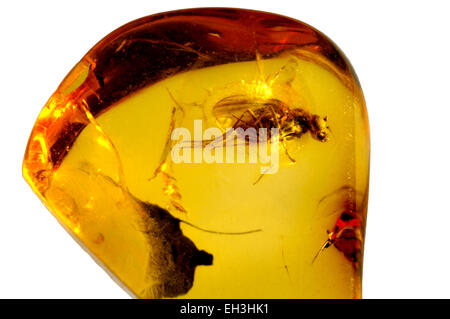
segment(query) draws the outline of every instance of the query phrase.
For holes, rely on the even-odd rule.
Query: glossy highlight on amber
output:
[[[77,242],[131,295],[141,298],[360,298],[369,172],[369,129],[364,99],[354,71],[342,52],[325,36],[306,24],[283,16],[250,10],[205,8],[167,12],[142,18],[120,27],[95,45],[69,73],[41,111],[30,136],[23,164],[23,175],[33,190]],[[267,135],[270,151],[279,150],[279,165],[275,174],[261,174],[261,162],[216,161],[176,162],[172,155],[176,141],[170,139],[177,128],[184,128],[195,138],[182,149],[195,157],[214,145],[210,139],[200,142],[194,131],[194,123],[202,122],[202,131],[212,127],[225,136],[228,128],[253,129],[260,138],[259,129],[278,129],[279,137]],[[236,142],[246,146],[244,155],[249,155],[252,138],[237,135]],[[238,146],[225,146],[227,151]]]

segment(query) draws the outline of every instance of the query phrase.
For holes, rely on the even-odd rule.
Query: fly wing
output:
[[[204,148],[208,145],[215,147],[225,146],[228,141],[232,142],[236,145],[247,145],[256,142],[258,137],[256,130],[259,128],[259,116],[266,115],[272,116],[274,112],[279,112],[280,105],[280,101],[273,99],[252,98],[245,95],[232,95],[222,99],[214,106],[212,111],[217,123],[223,134],[220,139],[196,141],[190,141],[182,142],[181,145],[184,148]],[[255,132],[246,130],[245,136],[236,135],[237,139],[236,142],[231,141],[236,137],[232,134],[227,134],[227,129],[235,129],[239,127],[248,128],[254,128]]]
[[[257,98],[252,98],[245,95],[235,95],[229,96],[224,98],[217,103],[213,108],[213,112],[215,116],[220,116],[229,114],[235,112],[244,111],[248,109],[254,110],[265,106],[269,100],[265,99]]]
[[[252,143],[256,143],[257,139],[257,134],[251,134],[245,138],[236,134],[229,134],[228,135],[226,131],[220,138],[211,139],[207,140],[198,140],[179,142],[179,146],[185,149],[189,149],[200,148],[202,149],[209,145],[212,148],[223,147],[227,147],[227,145],[232,145],[236,146],[243,145],[248,145]]]
[[[214,106],[212,111],[218,124],[222,130],[226,130],[228,128],[234,128],[238,124],[242,124],[246,126],[252,126],[251,123],[257,123],[257,115],[254,113],[260,114],[266,110],[269,112],[271,108],[278,108],[276,101],[271,99],[253,98],[243,95],[233,95],[222,99]]]

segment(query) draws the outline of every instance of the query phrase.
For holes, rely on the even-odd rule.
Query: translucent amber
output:
[[[24,177],[38,196],[78,243],[132,295],[142,298],[356,298],[361,297],[361,275],[369,173],[369,128],[363,95],[352,67],[339,49],[321,33],[298,21],[274,14],[236,9],[191,9],[154,15],[134,21],[114,31],[94,46],[70,72],[43,108],[31,133],[23,164]],[[253,134],[230,136],[236,143],[228,145],[227,129],[253,129]],[[270,156],[270,164],[261,157],[265,150],[272,155],[278,150],[278,163]],[[175,132],[189,133],[191,140],[184,141]],[[256,161],[249,160],[256,144],[258,148]],[[269,129],[265,139],[260,129]],[[213,141],[218,135],[224,138],[222,142]],[[214,127],[214,135],[204,133]]]

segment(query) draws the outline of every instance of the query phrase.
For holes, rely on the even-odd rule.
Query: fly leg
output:
[[[257,117],[252,110],[248,109],[247,108],[247,113],[248,111],[251,116],[252,116],[255,121],[254,126],[258,125],[260,129],[261,127],[262,129],[261,123],[260,123],[262,118],[263,118],[262,114],[258,119]]]
[[[233,126],[232,129],[234,130],[239,127],[237,126],[241,123],[242,123],[248,128],[254,128],[254,127],[259,125],[260,127],[260,123],[262,116],[258,118],[254,113],[254,112],[249,109],[248,109],[242,113],[240,117],[235,116],[237,115],[231,114],[236,120],[237,120]],[[246,113],[250,114],[253,120],[253,122],[244,121],[243,118]],[[255,141],[254,142],[258,141],[257,140],[258,133],[256,133]],[[245,144],[248,141],[244,141]],[[233,138],[233,134],[231,137]],[[249,140],[249,142],[253,142],[251,141]],[[226,134],[227,133],[223,134],[226,135]]]
[[[335,236],[334,232],[331,232],[327,231],[328,233],[328,239],[327,239],[319,250],[314,257],[312,261],[312,265],[318,257],[323,251],[324,250],[334,244],[334,240]]]
[[[252,126],[258,125],[262,117],[261,117],[258,119],[254,113],[254,112],[249,109],[245,110],[240,117],[238,117],[233,114],[232,115],[233,117],[237,119],[237,120],[233,126],[233,129],[236,129],[239,123],[241,122],[245,124],[249,127],[254,127]],[[255,122],[253,123],[249,123],[243,120],[242,119],[246,113],[249,113],[252,118],[253,118]]]
[[[278,117],[272,105],[270,105],[271,112],[275,123],[276,123],[276,127],[278,128],[279,132],[279,138],[281,142],[281,144],[285,151],[286,156],[291,160],[291,162],[295,163],[297,161],[292,157],[291,157],[289,153],[287,148],[286,141],[281,131],[281,128],[278,119]]]
[[[269,167],[264,173],[260,173],[260,174],[258,178],[253,184],[254,185],[255,185],[267,174],[265,173],[271,169],[271,167]]]
[[[260,129],[261,127],[262,129],[261,121],[264,115],[265,114],[261,114],[259,118],[257,118],[255,114],[250,110],[247,110],[251,113],[255,120],[256,125],[258,125]],[[264,173],[260,173],[259,177],[257,179],[253,184],[254,185],[256,185],[264,176],[271,168],[270,166]]]

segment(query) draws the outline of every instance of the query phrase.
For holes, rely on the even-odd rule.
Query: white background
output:
[[[192,7],[213,6],[237,7],[263,10],[286,15],[303,21],[322,31],[337,43],[351,61],[358,75],[365,94],[371,127],[372,152],[371,159],[371,184],[364,270],[363,293],[364,298],[450,298],[450,255],[448,246],[450,223],[449,125],[450,55],[450,6],[444,1],[243,1],[78,1],[67,3],[59,1],[0,2],[0,103],[1,107],[0,144],[0,298],[130,298],[91,259],[60,226],[21,177],[21,163],[28,137],[41,108],[71,68],[100,39],[118,27],[134,19],[163,11]]]

